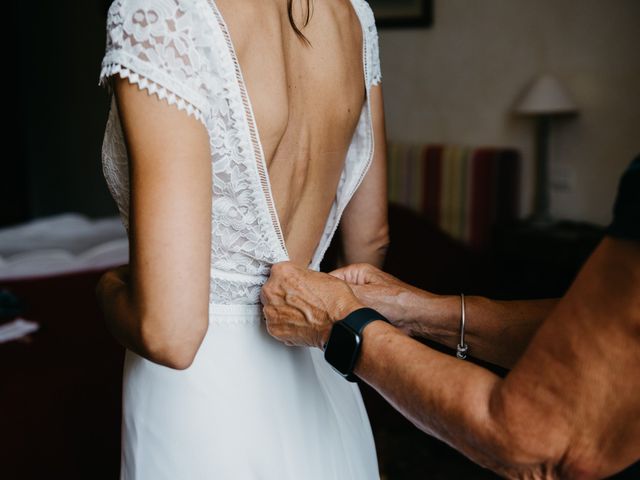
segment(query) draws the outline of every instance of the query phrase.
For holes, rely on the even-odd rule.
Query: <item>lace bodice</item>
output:
[[[128,231],[129,199],[128,158],[116,103],[107,78],[116,73],[201,121],[209,132],[212,166],[212,229],[210,302],[218,304],[259,304],[259,293],[273,263],[288,260],[288,254],[273,200],[264,155],[241,71],[225,21],[213,0],[115,0],[109,9],[107,23],[106,51],[102,62],[99,83],[111,93],[111,104],[102,147],[103,172],[110,191],[117,204],[125,227]],[[364,0],[350,0],[363,26],[363,60],[367,95],[347,155],[335,198],[321,239],[309,267],[317,270],[338,225],[341,214],[366,173],[373,154],[373,134],[368,90],[381,81],[377,32],[372,11]]]

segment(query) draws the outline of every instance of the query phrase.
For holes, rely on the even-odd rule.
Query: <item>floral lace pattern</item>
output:
[[[272,197],[261,145],[240,69],[225,22],[213,0],[115,0],[108,12],[106,48],[98,83],[109,90],[108,78],[116,74],[201,121],[209,132],[212,166],[212,223],[210,302],[218,304],[259,304],[259,293],[273,263],[288,259]],[[366,173],[373,154],[373,138],[368,89],[381,81],[376,28],[373,15],[365,0],[351,0],[363,29],[363,59],[367,91],[367,97],[349,149],[334,202],[321,240],[310,267],[317,270],[336,228],[343,210]],[[111,193],[118,206],[123,222],[128,231],[129,200],[128,157],[115,101],[113,94],[102,147],[103,172]]]
[[[118,208],[125,229],[129,232],[129,182],[127,153],[125,141],[120,123],[119,117],[116,112],[117,107],[115,100],[115,96],[111,95],[111,100],[110,111],[105,129],[105,133],[102,145],[102,170],[109,190]]]

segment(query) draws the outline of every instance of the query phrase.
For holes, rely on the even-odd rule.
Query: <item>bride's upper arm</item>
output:
[[[130,216],[129,220],[131,291],[145,336],[149,338],[168,336],[174,341],[188,345],[199,344],[208,324],[211,226],[211,163],[208,131],[202,122],[124,79],[114,75],[114,90],[128,152],[130,181]]]
[[[385,248],[388,243],[387,192],[387,172],[386,139],[383,98],[381,84],[371,86],[370,96],[372,123],[374,138],[374,151],[372,162],[366,175],[344,212],[341,223],[341,231],[346,260],[348,263],[361,262],[371,262],[371,257]]]

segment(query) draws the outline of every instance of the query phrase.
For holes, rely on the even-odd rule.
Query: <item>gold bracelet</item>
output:
[[[461,312],[460,335],[460,342],[457,346],[457,351],[456,356],[460,359],[466,359],[468,350],[468,346],[465,342],[464,338],[465,330],[465,300],[464,295],[465,294],[461,293]]]

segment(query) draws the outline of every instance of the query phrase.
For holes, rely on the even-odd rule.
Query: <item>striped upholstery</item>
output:
[[[406,206],[421,213],[446,233],[476,249],[486,248],[491,240],[493,225],[515,220],[519,210],[520,155],[516,150],[504,148],[482,148],[451,145],[406,144],[388,141],[388,181],[390,201]]]

